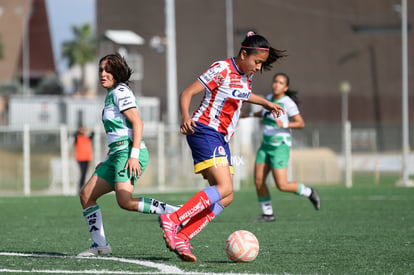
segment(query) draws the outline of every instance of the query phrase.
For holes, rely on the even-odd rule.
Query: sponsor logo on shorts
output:
[[[227,155],[226,154],[224,147],[220,146],[217,148],[218,155],[223,156]]]
[[[221,158],[221,157],[226,156],[226,152],[223,146],[220,146],[216,147],[213,153],[214,167],[216,168],[219,166],[228,166],[228,163],[227,158]],[[219,159],[216,159],[216,157],[220,157]]]

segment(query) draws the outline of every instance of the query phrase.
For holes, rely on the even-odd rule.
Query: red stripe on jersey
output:
[[[219,118],[222,123],[219,126],[218,131],[223,133],[228,134],[227,130],[232,121],[233,116],[234,114],[234,110],[237,110],[238,106],[239,106],[240,100],[233,99],[231,98],[227,98]]]
[[[200,122],[204,124],[209,125],[210,121],[210,117],[203,114],[207,113],[206,112],[210,113],[211,107],[211,105],[205,106],[204,102],[208,101],[207,97],[207,93],[204,93],[204,95],[202,101],[202,102],[197,110],[193,113],[193,117],[197,116],[195,115],[201,113],[204,115],[200,116],[199,117],[196,121]],[[208,109],[210,110],[205,110]]]

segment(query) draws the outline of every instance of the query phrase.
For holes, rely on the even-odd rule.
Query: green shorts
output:
[[[129,146],[127,149],[121,150],[110,155],[107,160],[100,164],[98,168],[95,170],[94,174],[101,178],[105,179],[115,190],[115,182],[124,182],[131,179],[131,184],[135,186],[135,181],[140,177],[131,178],[129,173],[129,169],[124,169],[128,159],[129,159],[130,153],[132,146]],[[139,155],[139,162],[141,170],[141,176],[145,170],[148,164],[149,160],[149,154],[147,148],[141,148]]]
[[[263,163],[270,164],[271,169],[283,169],[287,167],[289,159],[290,153],[290,147],[284,143],[278,146],[270,146],[262,143],[260,148],[257,151],[255,163]]]

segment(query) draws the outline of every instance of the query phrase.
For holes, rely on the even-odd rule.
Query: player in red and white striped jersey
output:
[[[278,105],[252,93],[252,77],[258,71],[269,70],[274,62],[286,55],[283,51],[272,48],[267,40],[262,36],[249,32],[242,43],[237,57],[214,63],[194,82],[181,93],[180,104],[182,120],[180,131],[185,134],[193,156],[195,173],[200,173],[209,183],[210,187],[198,192],[176,212],[160,216],[160,221],[167,247],[174,251],[183,261],[196,261],[196,257],[191,253],[189,241],[197,234],[228,205],[233,201],[233,173],[229,143],[237,124],[243,103],[248,102],[261,105],[274,114],[275,118],[285,111]],[[189,108],[192,97],[203,92],[204,96],[198,109],[190,117]],[[179,225],[186,221],[188,221],[182,229],[178,232]]]

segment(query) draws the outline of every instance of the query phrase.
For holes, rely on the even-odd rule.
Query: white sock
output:
[[[179,209],[181,207],[177,206],[173,206],[158,200],[152,198],[140,197],[139,196],[138,207],[138,212],[148,214],[155,214],[172,213]]]
[[[260,198],[259,196],[259,204],[262,211],[262,214],[267,215],[273,215],[273,211],[271,199],[268,197],[264,198]]]
[[[312,189],[311,188],[306,186],[303,184],[299,183],[299,187],[297,192],[295,192],[299,195],[307,197],[311,197],[310,196],[312,192]]]
[[[102,217],[101,211],[98,205],[96,205],[87,208],[83,210],[83,214],[88,225],[88,228],[91,235],[91,237],[94,243],[98,244],[98,246],[106,246],[107,244],[106,238],[104,232]]]

